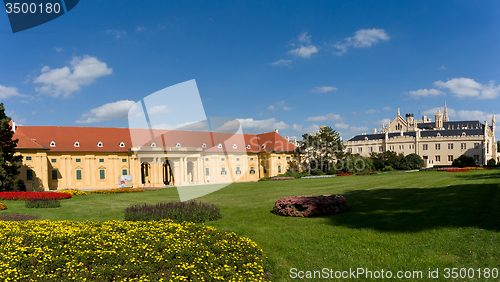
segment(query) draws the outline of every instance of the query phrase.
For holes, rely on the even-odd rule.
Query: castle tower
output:
[[[443,120],[444,122],[448,122],[449,120],[448,114],[447,111],[447,107],[446,102],[445,100],[444,115]]]
[[[438,108],[438,110],[435,115],[435,127],[436,129],[440,129],[443,128],[443,116],[440,110],[440,108]]]
[[[493,136],[495,136],[496,125],[495,124],[496,122],[494,113],[493,111],[492,122],[492,126]]]

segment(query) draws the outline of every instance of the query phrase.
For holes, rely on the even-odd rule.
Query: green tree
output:
[[[476,166],[476,163],[473,158],[465,155],[461,155],[461,156],[453,161],[452,166],[457,167],[471,167]]]
[[[20,174],[19,168],[23,158],[21,155],[15,156],[15,149],[19,139],[13,140],[14,133],[10,124],[11,118],[6,115],[3,103],[0,103],[0,191],[8,191],[13,190],[17,191],[21,190],[25,190],[24,181],[15,178]]]
[[[490,167],[494,167],[496,164],[496,162],[492,157],[489,161],[488,159],[487,166]]]
[[[497,141],[497,152],[500,152],[500,141]]]
[[[409,169],[419,169],[423,167],[424,165],[424,160],[418,155],[414,153],[413,153],[406,156],[405,157],[406,164],[408,165]]]
[[[303,170],[312,171],[319,169],[324,172],[327,172],[330,167],[334,164],[334,162],[343,156],[343,144],[338,132],[328,126],[322,126],[319,132],[314,134],[306,134],[302,135],[303,140],[299,142],[296,151],[296,155],[300,157],[299,163],[302,167]]]

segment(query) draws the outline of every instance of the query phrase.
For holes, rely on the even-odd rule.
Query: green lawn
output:
[[[290,268],[306,271],[321,270],[325,267],[334,271],[364,268],[373,271],[390,270],[394,276],[400,271],[423,271],[424,279],[403,279],[407,281],[427,281],[428,269],[435,270],[439,268],[439,278],[433,281],[450,281],[444,278],[445,268],[474,268],[478,277],[477,268],[500,268],[500,171],[387,173],[369,176],[346,176],[331,178],[232,184],[220,190],[198,199],[221,207],[223,219],[206,224],[252,239],[262,248],[268,257],[273,281],[290,281]],[[178,200],[176,188],[169,188],[141,193],[75,196],[71,199],[61,201],[62,207],[54,209],[26,209],[22,201],[3,201],[9,209],[0,213],[24,213],[40,215],[42,219],[59,220],[124,220],[123,210],[131,204]],[[274,203],[279,197],[295,195],[318,195],[323,194],[343,194],[354,209],[343,214],[314,218],[300,218],[282,217],[269,213]],[[367,281],[363,275],[358,278],[340,279],[346,281]],[[467,279],[459,281],[485,281],[481,279]],[[394,278],[384,281],[400,281]],[[486,281],[499,281],[491,278]],[[305,279],[311,281],[320,279]]]

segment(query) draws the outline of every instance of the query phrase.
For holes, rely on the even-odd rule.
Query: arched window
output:
[[[151,144],[151,147],[155,148],[156,146],[156,145],[153,141]]]
[[[218,148],[222,148],[222,144],[218,144]]]
[[[123,142],[122,141],[119,145],[119,147],[123,147],[121,148],[125,147],[125,143]]]
[[[56,145],[56,144],[53,140],[50,144],[50,147],[55,147]]]
[[[237,145],[235,144],[233,144],[232,147],[233,149],[237,149]]]
[[[206,148],[207,144],[206,146],[206,143],[204,143],[200,146],[203,148]]]
[[[98,147],[103,147],[103,144],[100,140],[97,144]]]
[[[74,147],[80,147],[80,145],[78,141],[77,140],[74,144]]]
[[[176,145],[177,148],[180,148],[181,146],[180,142],[179,144],[178,142]]]
[[[247,149],[251,149],[251,146],[249,145],[246,146]]]

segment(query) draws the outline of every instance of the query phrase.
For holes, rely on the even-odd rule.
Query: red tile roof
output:
[[[17,144],[17,149],[48,149],[35,142],[29,138],[17,127],[16,126],[17,129],[14,134],[13,139],[17,139],[19,140]]]
[[[141,146],[150,146],[154,142],[157,147],[175,147],[178,143],[182,147],[201,147],[208,152],[253,152],[282,151],[289,152],[294,150],[295,146],[275,132],[254,135],[250,134],[241,134],[195,131],[156,130],[119,128],[89,127],[38,126],[17,126],[17,131],[22,131],[23,143],[18,144],[18,148],[31,147],[33,143],[41,148],[46,147],[55,152],[83,151],[88,152],[127,152],[129,148]],[[102,142],[102,147],[98,147],[98,142]],[[75,147],[75,142],[79,143],[79,147]],[[50,146],[53,141],[56,146]],[[119,146],[123,141],[124,147]]]

